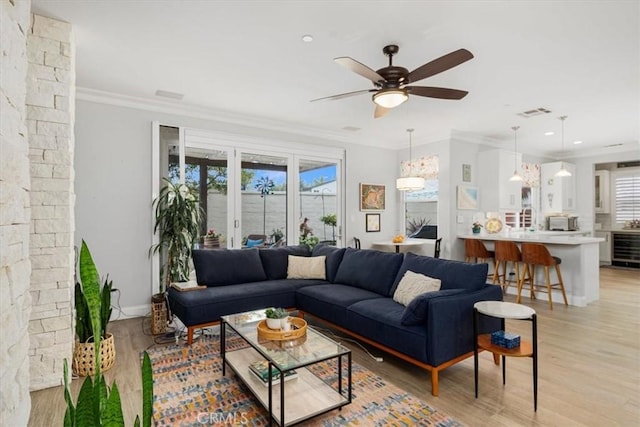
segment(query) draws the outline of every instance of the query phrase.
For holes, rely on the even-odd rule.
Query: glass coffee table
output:
[[[264,309],[221,317],[220,345],[222,361],[222,375],[224,376],[227,363],[267,410],[270,418],[270,425],[274,422],[282,426],[292,425],[351,403],[352,398],[351,351],[347,348],[309,327],[305,335],[296,339],[282,341],[268,340],[258,336],[257,324],[265,318]],[[306,367],[328,360],[334,360],[338,378],[337,389],[326,383]],[[238,335],[250,346],[240,349],[226,349],[227,327]],[[250,370],[250,364],[265,363],[265,382]],[[277,381],[273,376],[282,377],[283,372],[296,370],[291,380],[286,377],[284,382]],[[343,358],[346,359],[346,378],[343,378]],[[346,379],[346,388],[342,385]]]

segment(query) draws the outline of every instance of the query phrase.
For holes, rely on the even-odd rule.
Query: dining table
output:
[[[400,248],[403,247],[420,246],[430,244],[435,244],[435,239],[423,239],[411,238],[407,238],[402,242],[395,242],[391,239],[386,240],[382,241],[377,241],[372,243],[373,246],[384,246],[388,247],[395,246],[395,252],[398,253],[400,252]]]

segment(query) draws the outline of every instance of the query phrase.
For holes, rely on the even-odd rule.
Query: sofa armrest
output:
[[[480,290],[433,299],[429,303],[426,326],[427,330],[426,353],[430,364],[435,366],[467,353],[473,351],[473,307],[475,302],[487,300],[503,301],[502,287],[493,285],[487,285]],[[500,319],[483,317],[479,321],[479,332],[484,333],[492,332],[501,328]]]

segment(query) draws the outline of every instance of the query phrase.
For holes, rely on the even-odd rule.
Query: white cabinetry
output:
[[[595,173],[595,187],[594,191],[595,199],[595,213],[610,213],[610,176],[608,170],[596,170]]]
[[[601,264],[605,264],[610,265],[611,263],[611,232],[599,231],[594,231],[595,237],[606,239],[604,241],[599,243],[599,260]]]
[[[566,212],[574,211],[576,207],[575,194],[575,165],[565,162],[555,162],[551,163],[546,163],[541,165],[541,196],[542,212],[546,214]],[[571,174],[571,176],[565,177],[556,177],[555,174],[560,170],[563,165]]]
[[[514,170],[514,166],[517,165],[518,173],[522,176],[522,156],[520,152],[516,155],[513,151],[499,150],[490,150],[478,152],[478,165],[479,173],[478,175],[479,195],[481,210],[486,211],[503,211],[518,212],[521,210],[522,190],[522,181],[513,182],[508,180],[513,176]]]

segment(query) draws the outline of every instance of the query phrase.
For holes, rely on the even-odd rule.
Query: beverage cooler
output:
[[[636,268],[640,268],[640,231],[614,231],[612,234],[612,265]]]

